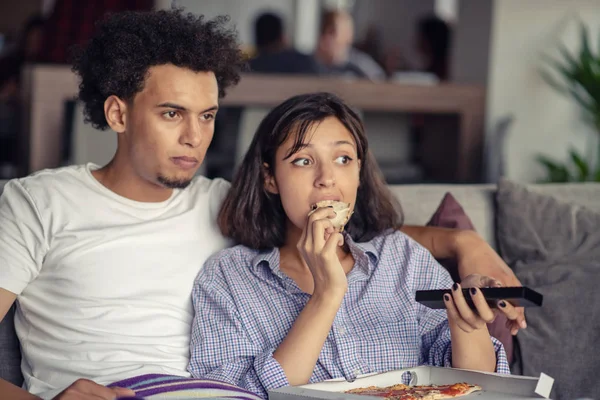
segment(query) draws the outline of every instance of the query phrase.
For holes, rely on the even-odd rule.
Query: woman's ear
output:
[[[271,172],[269,165],[267,163],[263,163],[263,168],[264,186],[265,190],[269,193],[274,194],[279,194],[276,182],[274,176]]]

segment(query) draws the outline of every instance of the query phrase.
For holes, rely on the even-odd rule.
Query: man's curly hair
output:
[[[230,20],[225,15],[211,20],[175,9],[146,12],[125,12],[110,15],[98,25],[98,31],[86,45],[75,49],[73,53],[73,71],[82,77],[79,87],[79,98],[84,104],[85,121],[90,122],[95,128],[103,130],[109,128],[104,113],[104,103],[107,97],[114,95],[127,101],[132,100],[136,93],[142,91],[148,69],[153,66],[168,64],[188,68],[194,71],[211,71],[215,74],[219,89],[219,97],[223,97],[227,87],[237,84],[240,78],[239,73],[246,68],[244,59],[238,43],[235,30],[226,28],[225,24]]]

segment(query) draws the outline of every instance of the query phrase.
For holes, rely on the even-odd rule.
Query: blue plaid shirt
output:
[[[347,234],[346,240],[356,264],[348,275],[348,289],[319,357],[310,382],[342,377],[352,381],[357,375],[425,365],[451,367],[450,331],[445,310],[432,310],[414,301],[416,290],[448,288],[454,284],[447,271],[437,263],[430,253],[403,233],[396,231],[376,237],[367,243],[354,243]],[[290,385],[283,370],[272,354],[284,339],[310,297],[280,270],[279,249],[260,252],[240,245],[225,250],[210,259],[200,272],[193,290],[195,317],[193,322],[189,371],[195,377],[220,380],[245,388],[266,398],[268,390]],[[498,340],[492,339],[496,349],[497,372],[510,373],[504,349]]]

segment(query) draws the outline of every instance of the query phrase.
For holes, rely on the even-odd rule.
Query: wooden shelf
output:
[[[452,163],[436,167],[445,169],[460,182],[478,182],[481,178],[481,162],[483,147],[483,125],[485,98],[485,89],[479,86],[446,84],[431,86],[423,86],[389,83],[375,83],[367,81],[293,76],[246,74],[237,86],[228,90],[226,97],[221,100],[221,104],[228,106],[253,107],[271,107],[294,95],[312,92],[325,91],[337,94],[353,107],[367,111],[407,112],[428,114],[432,117],[454,115],[459,120],[451,141],[446,137],[443,148],[452,153]],[[27,66],[24,74],[23,99],[28,106],[24,114],[27,140],[24,149],[29,173],[45,168],[57,167],[60,163],[64,117],[64,102],[76,96],[78,88],[77,78],[68,66],[42,65]],[[433,123],[424,126],[436,126],[438,137],[443,124]]]

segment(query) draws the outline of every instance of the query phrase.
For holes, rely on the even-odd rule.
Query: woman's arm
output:
[[[294,386],[308,383],[312,375],[319,356],[344,296],[326,295],[324,296],[312,296],[296,320],[288,334],[273,354],[274,358],[279,362],[287,377],[290,385]]]
[[[487,372],[495,372],[497,363],[496,352],[486,324],[494,320],[494,315],[478,289],[470,288],[470,296],[478,307],[478,312],[471,310],[467,304],[459,284],[455,283],[452,289],[452,296],[446,294],[444,298],[447,310],[451,335],[452,349],[452,367]]]
[[[411,258],[408,262],[411,266],[411,291],[451,288],[456,301],[452,301],[452,297],[446,299],[447,312],[440,310],[434,310],[417,303],[417,321],[421,338],[422,354],[426,364],[436,366],[460,368],[483,371],[509,373],[505,354],[500,343],[492,340],[487,330],[485,318],[492,320],[494,316],[479,290],[477,294],[477,301],[485,303],[487,308],[480,307],[485,313],[481,319],[475,313],[469,314],[464,310],[464,306],[470,311],[460,289],[460,285],[455,285],[447,271],[434,259],[432,255],[420,246],[415,244],[411,252]],[[491,280],[482,279],[479,275],[466,278],[465,284],[489,284]],[[458,313],[459,307],[463,314]]]
[[[243,310],[237,306],[249,304],[243,293],[251,292],[260,282],[244,280],[237,276],[224,276],[225,272],[247,267],[242,261],[223,257],[214,257],[204,266],[197,279],[192,293],[195,316],[192,327],[191,354],[189,369],[193,377],[225,381],[256,393],[266,398],[269,390],[280,387],[308,383],[312,375],[322,349],[347,289],[347,282],[345,272],[336,253],[337,248],[343,245],[343,236],[339,233],[333,233],[325,240],[325,229],[332,224],[329,220],[317,220],[333,212],[329,208],[314,213],[309,220],[314,227],[305,231],[297,247],[310,269],[314,283],[314,289],[310,299],[296,318],[288,332],[280,332],[283,328],[277,325],[275,320],[258,325],[259,321],[254,324],[253,319],[242,319]],[[245,282],[245,286],[234,295],[227,281]],[[283,300],[270,305],[274,310],[287,305]],[[273,343],[277,345],[269,348],[262,343]]]
[[[471,275],[463,280],[463,286],[456,283],[452,286],[451,294],[444,294],[444,300],[447,311],[451,334],[452,344],[452,363],[454,367],[460,368],[502,373],[510,373],[506,354],[501,345],[496,339],[490,337],[487,325],[494,320],[494,313],[488,304],[480,289],[482,287],[496,287],[501,285],[492,278],[476,275]],[[507,315],[515,309],[508,302],[500,300],[498,304],[500,310]],[[470,297],[476,309],[471,309],[465,300],[466,295]],[[462,287],[469,288],[467,295],[463,293]]]
[[[348,288],[346,274],[337,255],[337,248],[344,244],[343,236],[338,232],[334,233],[330,218],[335,217],[335,213],[331,209],[322,208],[310,215],[297,246],[299,252],[312,276],[314,287],[311,298],[294,323],[290,331],[273,355],[283,369],[291,385],[298,385],[308,383],[312,375],[320,353]]]

